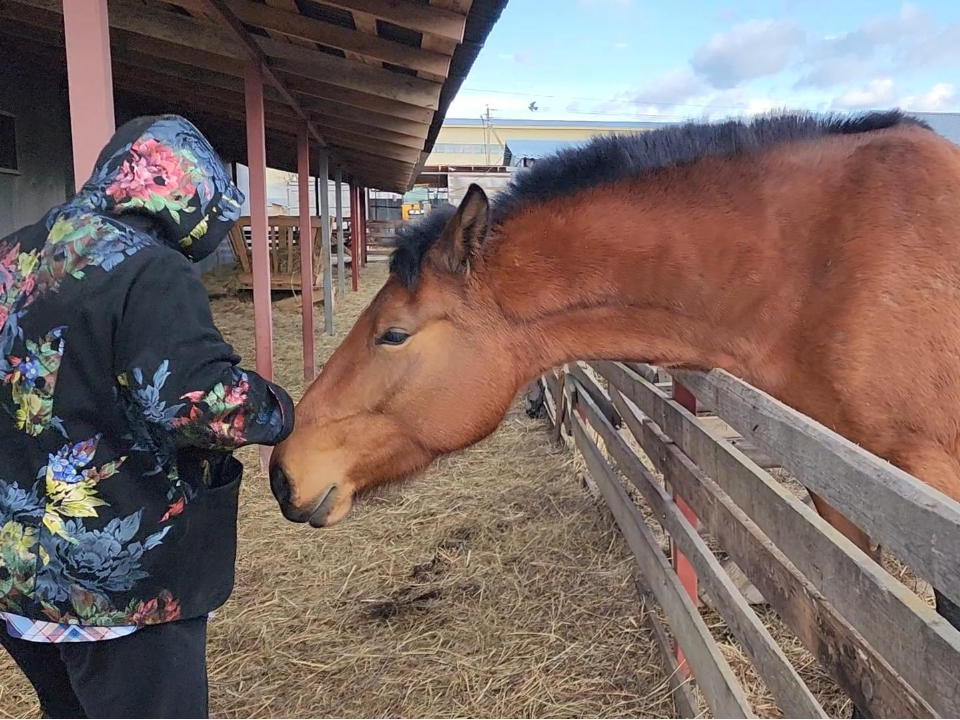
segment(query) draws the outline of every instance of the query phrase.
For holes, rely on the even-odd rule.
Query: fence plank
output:
[[[685,496],[709,531],[745,573],[789,627],[860,708],[877,717],[929,717],[936,714],[877,652],[837,611],[757,527],[716,483],[708,477],[668,438],[651,422],[640,418],[635,408],[613,388],[611,395],[631,433],[636,437],[653,463]]]
[[[840,435],[726,372],[715,371],[708,374],[678,373],[695,393],[708,399],[717,413],[769,454],[782,462],[783,467],[889,549],[943,593],[960,603],[960,504],[889,463],[871,454]]]
[[[960,709],[960,633],[792,494],[740,452],[702,427],[694,417],[634,372],[618,363],[598,363],[598,370],[674,441],[708,476],[712,477],[796,566],[891,665],[944,717],[958,717]]]
[[[657,601],[649,590],[638,577],[635,583],[638,592],[648,607],[647,617],[653,630],[654,636],[663,658],[668,683],[671,688],[679,716],[685,718],[698,718],[703,716],[704,712],[701,705],[692,689],[690,677],[684,678],[680,672],[671,642],[662,624],[653,609]]]
[[[588,421],[603,440],[607,451],[623,473],[645,498],[659,521],[696,570],[699,580],[706,585],[715,601],[717,610],[741,645],[787,717],[826,718],[826,714],[777,644],[722,567],[707,545],[664,489],[643,465],[639,458],[618,433],[593,399],[591,392],[584,388],[584,392],[578,395],[578,403],[584,410]],[[682,492],[684,499],[694,508],[699,504],[686,492]]]
[[[565,400],[562,395],[563,389],[556,371],[550,371],[544,375],[546,389],[552,398],[555,410],[554,437],[555,441],[562,443],[562,436],[561,427],[567,430],[568,435],[571,431],[569,420],[564,411],[564,406]]]
[[[650,530],[595,444],[590,439],[584,424],[577,414],[570,412],[573,432],[576,443],[595,481],[598,485],[642,572],[664,613],[676,638],[682,647],[702,693],[715,717],[744,718],[753,716],[743,691],[691,600],[686,595]]]
[[[568,371],[579,383],[583,391],[587,392],[603,413],[606,418],[616,427],[620,427],[621,420],[617,411],[604,391],[586,372],[583,366],[577,362],[568,366]]]

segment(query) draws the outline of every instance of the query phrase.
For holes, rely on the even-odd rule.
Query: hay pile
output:
[[[233,597],[210,622],[211,714],[232,717],[532,717],[664,717],[676,714],[633,581],[633,565],[612,523],[576,481],[573,456],[552,447],[542,425],[518,413],[509,418],[495,436],[469,451],[440,462],[424,478],[358,505],[349,521],[323,532],[287,523],[280,516],[252,449],[240,453],[248,469],[242,495],[237,586]],[[275,313],[277,379],[298,394],[302,389],[298,312]],[[228,338],[252,365],[252,306],[233,298],[214,301],[215,315]],[[373,263],[364,273],[361,293],[349,294],[338,309],[338,337],[318,339],[318,360],[327,356],[385,276],[383,267]],[[37,714],[33,699],[21,677],[4,658],[0,660],[0,715],[25,717]]]

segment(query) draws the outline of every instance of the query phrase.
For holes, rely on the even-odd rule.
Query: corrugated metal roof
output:
[[[932,112],[914,112],[909,114],[927,122],[935,131],[955,143],[960,144],[960,113]]]

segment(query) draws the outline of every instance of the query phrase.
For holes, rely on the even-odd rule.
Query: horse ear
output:
[[[481,248],[489,230],[490,218],[489,201],[483,189],[478,184],[471,184],[460,205],[445,227],[435,250],[435,260],[445,269],[452,273],[468,273],[471,260],[479,256]]]

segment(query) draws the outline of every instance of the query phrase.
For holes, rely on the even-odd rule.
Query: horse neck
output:
[[[598,359],[648,362],[667,367],[710,368],[721,367],[744,377],[757,376],[757,358],[767,353],[777,326],[776,313],[771,314],[771,297],[778,293],[772,249],[758,247],[764,240],[760,213],[746,211],[757,204],[745,200],[743,211],[731,207],[731,200],[714,189],[671,188],[670,193],[623,187],[583,193],[568,200],[540,205],[502,223],[487,253],[484,276],[515,335],[514,344],[525,375],[532,377],[552,367],[577,360]]]

